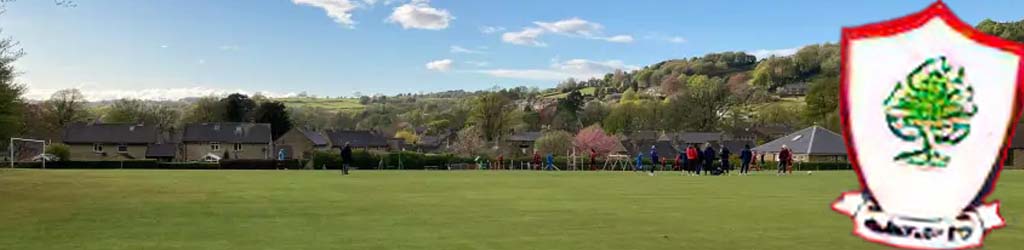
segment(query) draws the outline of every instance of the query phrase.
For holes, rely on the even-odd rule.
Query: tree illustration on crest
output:
[[[920,149],[901,153],[894,157],[896,161],[924,167],[946,167],[951,157],[944,154],[936,148],[942,145],[957,145],[970,135],[970,119],[978,112],[973,100],[973,87],[964,82],[964,67],[959,67],[954,71],[943,55],[937,58],[929,58],[907,75],[906,81],[898,83],[884,102],[886,118],[890,131],[900,139],[907,142],[918,142],[922,144]]]

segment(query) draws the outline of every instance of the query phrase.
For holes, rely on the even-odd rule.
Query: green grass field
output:
[[[358,171],[349,176],[327,171],[294,171],[0,170],[0,249],[747,249],[888,249],[851,236],[851,220],[829,209],[829,204],[842,192],[857,188],[853,172],[818,172],[813,175],[773,176],[688,177],[665,173],[654,177],[628,172]],[[1010,226],[993,232],[986,240],[986,249],[1019,249],[1024,240],[1024,172],[1005,171],[993,198],[1003,200],[1002,212]]]
[[[320,98],[287,97],[289,98],[278,98],[274,100],[282,102],[287,106],[292,107],[321,108],[333,111],[361,111],[366,107],[359,103],[359,99],[347,99],[349,98],[342,99]]]

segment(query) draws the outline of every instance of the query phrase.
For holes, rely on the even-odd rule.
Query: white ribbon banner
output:
[[[999,203],[986,204],[965,212],[955,218],[917,219],[898,216],[871,209],[875,204],[871,201],[864,199],[860,192],[846,194],[833,204],[833,209],[852,217],[855,223],[855,233],[869,240],[897,246],[924,249],[942,249],[975,247],[980,245],[986,230],[1004,226],[1005,222],[1000,216],[998,212]]]

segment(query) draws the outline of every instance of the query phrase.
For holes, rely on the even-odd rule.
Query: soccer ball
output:
[[[811,175],[814,173],[811,171],[807,171],[807,175]]]

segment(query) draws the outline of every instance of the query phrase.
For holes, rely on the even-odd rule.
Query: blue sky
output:
[[[19,40],[27,55],[16,64],[22,73],[19,81],[29,86],[29,98],[43,98],[61,88],[81,88],[91,100],[127,97],[166,99],[239,91],[283,95],[302,92],[322,96],[411,93],[461,89],[474,90],[525,85],[549,88],[566,77],[592,77],[617,68],[630,69],[666,60],[724,51],[746,51],[758,54],[785,53],[803,45],[837,41],[841,27],[889,19],[920,10],[933,1],[828,1],[806,0],[772,1],[637,1],[529,0],[490,1],[414,0],[172,0],[77,0],[74,8],[57,7],[49,0],[21,0],[9,4],[0,19],[3,35]],[[1000,22],[1024,19],[1024,0],[992,1],[946,1],[959,16],[972,24],[989,17]]]

